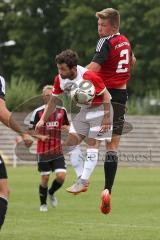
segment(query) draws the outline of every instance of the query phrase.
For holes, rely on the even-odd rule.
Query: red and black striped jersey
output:
[[[40,130],[40,134],[47,136],[49,136],[49,139],[45,141],[38,140],[37,145],[37,153],[40,154],[53,154],[57,155],[62,154],[61,134],[61,127],[64,125],[69,125],[69,121],[67,115],[66,109],[63,107],[61,107],[57,106],[55,110],[51,115],[47,121],[44,125],[44,127]],[[34,129],[37,123],[40,119],[44,111],[45,107],[45,105],[44,105],[40,107],[34,110],[34,111],[32,114],[30,121],[29,129]]]
[[[103,80],[107,88],[118,88],[127,83],[130,78],[130,65],[132,53],[131,46],[129,40],[124,36],[119,33],[118,33],[111,36],[100,38],[97,44],[96,51],[92,61],[97,63],[101,65],[101,68],[99,72],[97,72],[97,75],[101,77]]]

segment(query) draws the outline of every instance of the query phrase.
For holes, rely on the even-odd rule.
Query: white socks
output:
[[[92,173],[97,163],[98,159],[98,149],[93,148],[91,149],[87,149],[87,158],[84,164],[84,167],[83,172],[81,178],[81,179],[88,180]]]
[[[84,158],[81,150],[79,145],[77,145],[72,151],[71,150],[69,154],[70,156],[70,160],[73,167],[76,173],[77,177],[77,178],[81,176],[83,171],[84,159],[82,158]]]

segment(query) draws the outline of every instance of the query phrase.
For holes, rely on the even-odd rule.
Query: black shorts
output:
[[[122,135],[122,133],[124,125],[125,120],[126,104],[128,97],[127,90],[125,89],[108,89],[109,93],[111,94],[112,98],[111,103],[112,101],[113,110],[114,114],[113,119],[113,134],[118,135]]]
[[[57,172],[66,172],[66,167],[65,160],[63,155],[47,155],[49,154],[45,155],[46,154],[42,155],[38,155],[37,157],[38,165],[38,170],[42,175],[51,174],[49,173],[54,171]]]
[[[0,179],[5,179],[9,178],[7,177],[7,173],[6,169],[5,164],[1,156],[0,157]]]

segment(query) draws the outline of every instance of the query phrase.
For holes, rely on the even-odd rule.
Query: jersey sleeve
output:
[[[101,65],[102,64],[107,60],[109,52],[109,47],[110,49],[108,41],[106,38],[101,38],[98,42],[96,48],[95,54],[92,60],[92,62],[95,62]]]
[[[52,95],[57,96],[61,94],[62,92],[63,94],[63,90],[61,89],[60,84],[59,76],[57,75],[54,80],[53,90],[52,91]]]
[[[4,99],[5,95],[5,81],[3,77],[1,75],[0,78],[0,98]]]
[[[38,113],[35,109],[35,112],[34,110],[30,119],[29,128],[30,129],[34,129],[36,125],[40,119],[39,118]]]
[[[64,109],[64,115],[63,124],[61,125],[69,125],[69,122],[66,109]]]
[[[96,73],[90,71],[86,71],[84,74],[83,79],[88,80],[92,82],[94,86],[96,91],[96,95],[101,95],[106,89],[105,85],[102,79],[100,78],[102,77],[97,76]]]

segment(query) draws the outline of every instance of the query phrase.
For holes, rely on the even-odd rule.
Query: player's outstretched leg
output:
[[[114,181],[117,169],[118,162],[118,158],[117,153],[116,151],[108,151],[106,154],[104,165],[105,181],[105,185],[104,189],[108,189],[110,194],[111,194],[111,192]]]
[[[88,149],[87,150],[87,158],[84,164],[84,167],[83,171],[82,176],[78,178],[76,182],[70,187],[65,190],[70,193],[77,195],[76,194],[83,192],[86,192],[88,190],[89,182],[89,178],[91,175],[97,163],[98,159],[98,149],[94,148],[90,148]]]
[[[88,180],[83,179],[81,177],[77,178],[77,179],[74,184],[67,188],[66,187],[66,191],[75,195],[79,194],[81,192],[86,192],[88,190],[89,182]]]
[[[69,152],[69,158],[73,168],[74,168],[75,172],[77,176],[78,179],[82,174],[83,172],[84,161],[83,157],[84,158],[81,150],[79,145],[78,145],[74,147],[74,149]]]
[[[111,210],[111,201],[109,191],[110,190],[106,189],[102,191],[101,198],[102,202],[100,208],[102,213],[105,214],[109,214]]]
[[[108,214],[111,210],[111,198],[110,196],[111,192],[115,177],[117,169],[118,159],[117,152],[113,151],[108,151],[106,154],[104,165],[105,180],[105,184],[104,191],[102,191],[101,198],[102,201],[100,209],[103,214]]]

